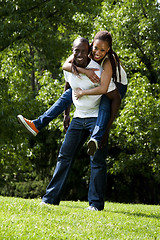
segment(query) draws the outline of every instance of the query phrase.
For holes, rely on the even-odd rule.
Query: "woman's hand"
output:
[[[78,99],[83,96],[83,90],[80,88],[76,88],[78,89],[74,90],[74,94],[76,98],[77,99]]]
[[[64,127],[65,132],[67,132],[70,122],[70,116],[68,115],[64,115],[63,125]]]
[[[100,83],[100,78],[96,75],[95,71],[99,71],[99,69],[91,68],[87,68],[86,71],[86,73],[85,73],[88,78],[94,83]]]
[[[99,148],[103,148],[106,144],[108,140],[109,132],[109,131],[107,128],[104,134],[100,143]]]

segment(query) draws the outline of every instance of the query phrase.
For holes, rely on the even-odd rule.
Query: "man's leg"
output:
[[[65,184],[73,162],[76,154],[80,146],[86,139],[86,131],[84,131],[83,120],[84,119],[74,118],[73,119],[66,134],[65,139],[60,150],[56,167],[52,178],[46,190],[46,194],[43,196],[42,201],[46,203],[58,205],[59,204],[63,188]],[[89,131],[88,134],[89,136]]]
[[[72,90],[71,88],[67,90],[66,90],[58,100],[48,109],[45,113],[38,117],[38,119],[32,120],[27,119],[20,115],[17,116],[18,121],[23,125],[28,132],[35,136],[39,133],[39,131],[47,125],[55,118],[71,105],[72,101]]]
[[[90,157],[91,172],[89,189],[88,194],[89,205],[98,209],[99,210],[103,210],[104,206],[104,197],[106,185],[106,161],[105,161],[107,156],[108,144],[105,144],[107,145],[103,148],[96,151],[95,155]],[[97,119],[95,118],[88,118],[84,120],[85,122],[84,126],[86,130],[89,130],[91,134],[93,130]]]
[[[33,122],[38,130],[40,131],[43,128],[49,124],[49,122],[50,122],[60,114],[66,109],[67,109],[68,106],[72,104],[72,90],[71,88],[67,90],[66,90],[58,100],[48,109],[45,113],[38,117],[38,119],[33,120]]]
[[[108,143],[102,149],[98,149],[95,154],[95,155],[90,157],[91,172],[89,189],[88,194],[89,205],[95,207],[99,210],[103,210],[104,208],[104,199],[106,186],[107,176],[106,157],[107,157]]]

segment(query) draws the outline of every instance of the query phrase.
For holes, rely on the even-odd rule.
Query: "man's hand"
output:
[[[64,117],[63,124],[65,132],[67,132],[68,126],[69,128],[70,120],[70,116],[68,115],[64,115]]]
[[[76,88],[78,89],[74,90],[74,94],[76,98],[77,99],[78,99],[83,96],[83,90],[80,88]]]

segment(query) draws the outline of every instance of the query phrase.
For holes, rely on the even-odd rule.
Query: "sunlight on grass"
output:
[[[134,239],[160,239],[160,206],[144,205],[121,204],[106,202],[104,211],[93,212],[84,209],[89,206],[87,202],[80,202],[62,201],[60,206],[47,205],[41,206],[40,205],[41,200],[37,199],[32,200],[16,198],[0,197],[0,239],[68,239]]]

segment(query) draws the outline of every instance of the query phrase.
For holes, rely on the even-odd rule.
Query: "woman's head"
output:
[[[118,66],[119,74],[119,78],[121,82],[120,65],[120,63],[118,55],[113,51],[112,46],[112,37],[110,33],[108,31],[104,30],[105,31],[99,31],[95,36],[93,41],[91,45],[92,49],[91,55],[94,60],[99,63],[103,63],[102,62],[107,54],[108,55],[108,59],[110,60],[112,68],[112,77],[114,82],[118,82],[117,81],[116,67]]]
[[[109,50],[113,49],[112,48],[112,38],[111,34],[107,31],[99,31],[95,36],[91,46],[92,46],[92,56],[95,61],[100,62],[101,62],[106,55],[107,53],[108,55]]]

